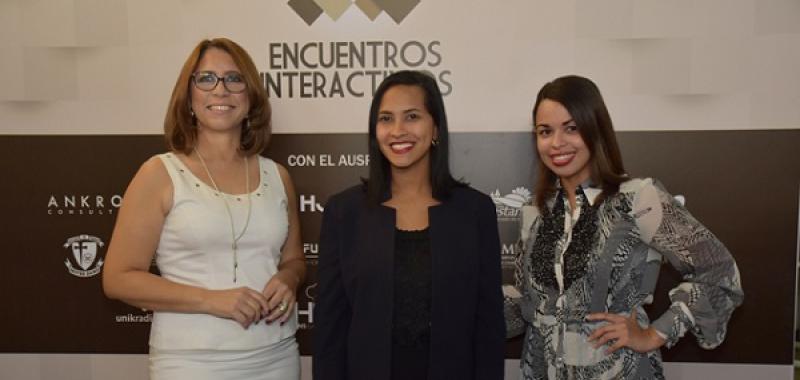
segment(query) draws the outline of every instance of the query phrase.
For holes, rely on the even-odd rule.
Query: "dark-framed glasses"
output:
[[[225,89],[231,93],[242,93],[246,88],[246,83],[243,75],[237,72],[231,72],[225,73],[223,77],[216,76],[216,73],[209,71],[200,71],[192,74],[192,82],[197,89],[204,91],[213,91],[221,80]]]

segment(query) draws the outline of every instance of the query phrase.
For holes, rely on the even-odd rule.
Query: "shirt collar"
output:
[[[590,206],[594,206],[595,201],[602,192],[602,188],[597,188],[591,180],[592,179],[588,179],[579,185],[582,189],[587,199]],[[556,179],[556,189],[562,189],[561,185],[560,180]]]
[[[587,198],[589,205],[594,206],[595,201],[602,192],[602,189],[596,187],[590,186],[583,186],[583,184],[582,183],[583,190]]]

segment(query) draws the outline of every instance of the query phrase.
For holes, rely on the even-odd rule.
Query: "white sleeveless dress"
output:
[[[156,254],[156,263],[163,277],[175,282],[210,289],[225,289],[246,286],[260,292],[277,270],[282,248],[288,233],[287,197],[276,164],[263,156],[258,158],[260,185],[249,195],[252,205],[249,227],[238,243],[238,267],[234,281],[231,223],[222,198],[228,201],[237,236],[246,222],[248,194],[232,195],[218,192],[198,179],[173,152],[158,155],[166,168],[173,184],[173,205],[165,220]],[[206,314],[155,312],[150,335],[150,380],[203,379],[299,379],[299,355],[294,335],[297,324],[296,312],[285,324],[260,322],[245,329],[235,321]]]

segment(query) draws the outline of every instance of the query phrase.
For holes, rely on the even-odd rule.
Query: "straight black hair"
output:
[[[427,112],[431,115],[433,120],[438,142],[430,148],[430,180],[433,198],[441,201],[446,199],[450,196],[452,188],[466,185],[452,177],[449,166],[449,141],[447,120],[442,95],[435,79],[425,72],[404,70],[393,73],[384,79],[375,92],[371,104],[369,118],[369,178],[365,180],[366,188],[369,201],[375,204],[379,204],[388,199],[391,191],[391,174],[390,163],[380,150],[376,131],[381,102],[386,92],[392,87],[398,85],[416,86],[422,89],[425,97],[424,104]]]

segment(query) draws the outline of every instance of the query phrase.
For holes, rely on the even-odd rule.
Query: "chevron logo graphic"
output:
[[[354,5],[360,9],[371,21],[375,20],[381,12],[384,12],[398,24],[400,24],[420,2],[420,0],[316,0],[290,0],[287,4],[294,10],[296,14],[302,18],[306,24],[311,25],[324,13],[328,15],[334,21],[338,20],[345,11]]]

